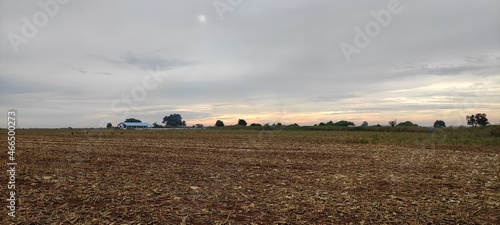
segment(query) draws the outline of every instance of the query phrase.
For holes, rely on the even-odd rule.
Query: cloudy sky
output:
[[[212,126],[218,118],[229,124],[235,124],[240,117],[251,123],[281,122],[309,125],[330,121],[349,120],[359,125],[363,122],[386,125],[389,120],[412,121],[421,125],[432,125],[438,118],[450,125],[465,125],[465,114],[486,113],[491,123],[500,124],[500,4],[498,0],[467,1],[463,0],[400,0],[363,1],[309,0],[266,1],[262,0],[146,1],[98,1],[58,0],[20,1],[0,0],[0,111],[17,110],[19,127],[99,127],[109,121],[114,125],[131,116],[150,123],[161,122],[163,116],[179,112],[189,124],[201,123]]]

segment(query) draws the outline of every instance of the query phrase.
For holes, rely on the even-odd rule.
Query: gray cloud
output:
[[[440,64],[436,65],[424,64],[423,65],[405,66],[407,67],[399,68],[399,69],[403,71],[407,71],[415,74],[442,75],[458,75],[469,72],[478,73],[476,72],[484,68],[483,66],[467,65],[452,65]]]
[[[19,79],[11,78],[7,79],[2,79],[2,81],[0,84],[0,96],[4,97],[8,94],[22,94],[31,93],[35,94],[41,92],[50,90],[50,87],[44,86],[39,85],[35,82],[24,81],[20,82]],[[1,77],[13,77],[11,76],[5,76],[5,75]]]
[[[106,72],[94,72],[94,74],[105,75],[114,75],[112,73]]]
[[[143,70],[154,70],[152,71],[161,70],[166,70],[196,64],[196,62],[187,60],[177,59],[168,59],[163,56],[155,54],[149,53],[137,53],[128,51],[122,54],[117,58],[115,59],[97,55],[88,55],[95,59],[113,64],[117,66],[123,66],[128,65],[137,67]]]
[[[162,70],[169,69],[177,67],[186,66],[194,64],[195,62],[177,59],[167,59],[156,56],[152,56],[131,52],[126,52],[120,57],[123,63],[137,66],[142,69],[147,70],[155,70],[157,69]]]
[[[101,75],[113,75],[113,74],[109,72],[105,72],[91,71],[80,68],[72,68],[75,70],[81,73],[86,74],[90,72],[94,74]]]
[[[0,111],[15,107],[25,112],[25,127],[62,126],[97,126],[100,119],[123,120],[123,113],[113,109],[110,103],[131,95],[134,88],[142,86],[143,78],[153,71],[161,73],[161,80],[156,88],[148,89],[145,98],[129,109],[131,115],[151,122],[158,121],[166,114],[181,111],[188,123],[212,123],[218,118],[248,117],[263,122],[278,119],[291,122],[295,119],[303,124],[313,124],[324,120],[369,118],[384,124],[388,117],[404,116],[409,119],[420,120],[419,125],[442,115],[442,111],[485,111],[493,122],[500,119],[494,112],[498,112],[500,71],[500,28],[499,1],[485,0],[480,3],[465,0],[449,1],[400,1],[404,11],[391,17],[390,25],[382,27],[379,34],[370,38],[370,43],[352,56],[352,63],[347,63],[339,47],[342,42],[354,44],[355,28],[363,30],[366,24],[374,19],[370,11],[387,10],[387,2],[368,1],[266,1],[262,0],[246,1],[224,15],[224,22],[220,20],[211,2],[167,1],[112,1],[73,1],[60,7],[59,12],[26,43],[19,46],[19,53],[14,52],[8,37],[10,32],[22,35],[23,17],[30,18],[41,9],[36,3],[10,1],[2,4],[0,16],[0,53]],[[207,21],[201,22],[198,18],[203,14]]]
[[[85,73],[84,74],[88,72],[88,71],[85,70],[80,68],[72,68],[74,69],[81,73]]]
[[[470,56],[466,57],[465,56],[463,61],[458,61],[453,64],[444,64],[446,63],[434,64],[427,63],[425,64],[409,65],[397,68],[395,69],[401,73],[411,74],[432,75],[443,75],[441,76],[456,75],[466,74],[481,75],[488,74],[489,72],[493,72],[493,75],[500,71],[500,55],[481,55],[483,56],[473,57]]]

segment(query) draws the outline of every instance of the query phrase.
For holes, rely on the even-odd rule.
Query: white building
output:
[[[139,128],[151,128],[152,126],[152,125],[148,123],[138,122],[122,122],[118,124],[117,127],[121,129],[125,129],[132,128],[132,129]]]

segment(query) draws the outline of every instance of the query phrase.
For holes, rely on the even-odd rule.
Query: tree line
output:
[[[161,125],[155,122],[153,125],[154,128],[167,127],[185,127],[187,122],[181,118],[183,117],[179,114],[170,114],[170,115],[163,117],[162,123],[165,125]],[[480,126],[485,126],[489,124],[486,114],[482,113],[474,114],[465,116],[468,125],[475,127]],[[322,122],[313,126],[331,126],[346,127],[355,126],[355,124],[350,121],[341,120],[336,122],[330,121],[326,123]],[[398,123],[397,120],[388,121],[388,125],[392,127],[399,126],[418,126],[418,124],[408,121]],[[253,123],[248,126],[252,127],[262,127],[266,128],[268,126],[284,126],[279,122],[271,125],[267,123],[263,125],[258,123]],[[437,128],[442,127],[446,127],[446,123],[442,120],[436,120],[433,126]],[[243,119],[239,119],[236,124],[236,126],[246,126],[249,124]],[[215,127],[224,127],[225,123],[221,120],[217,120],[215,123]],[[134,118],[130,118],[125,120],[125,122],[142,122],[139,120]],[[368,126],[368,122],[364,121],[361,125],[363,127]],[[107,127],[111,129],[112,124],[108,122]],[[300,126],[296,123],[287,126]],[[383,125],[377,124],[376,126],[381,126]]]
[[[486,119],[486,114],[482,113],[475,114],[466,116],[467,124],[475,127],[478,126],[485,126],[489,124],[487,117]],[[331,126],[346,127],[355,126],[355,124],[350,121],[341,120],[337,122],[330,121],[326,123],[322,122],[313,126]],[[388,121],[388,125],[392,127],[399,126],[420,126],[410,121],[408,121],[398,123],[397,120]],[[435,120],[433,127],[437,128],[442,127],[446,127],[446,123],[442,120]],[[248,123],[243,119],[239,119],[236,125],[239,126],[247,126]],[[224,127],[225,125],[222,120],[217,120],[215,124],[216,127]],[[368,126],[368,122],[364,121],[361,125],[363,127]],[[263,125],[257,123],[253,123],[249,126],[261,126]],[[269,126],[282,126],[281,122]],[[288,126],[300,126],[295,123]],[[376,126],[381,126],[383,125],[377,124]],[[265,124],[265,126],[270,124]]]

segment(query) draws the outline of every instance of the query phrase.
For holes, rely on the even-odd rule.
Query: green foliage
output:
[[[363,127],[359,126],[355,127],[328,126],[324,125],[325,126],[313,126],[291,127],[286,127],[285,130],[299,130],[322,131],[359,131],[382,132],[416,132],[427,133],[428,129],[428,128],[424,127],[412,126],[388,127],[390,126],[373,126]]]
[[[124,121],[126,122],[136,122],[140,123],[143,121],[133,118],[129,118]]]
[[[342,127],[355,126],[355,124],[354,123],[349,121],[341,120],[342,121],[335,122],[335,123],[331,121],[330,121],[326,123],[321,122],[319,125],[320,126],[338,126]]]
[[[482,113],[478,113],[475,115],[468,115],[466,116],[467,124],[473,126],[485,126],[489,124],[487,117],[486,119],[486,114]]]
[[[404,121],[406,122],[402,122],[397,125],[398,126],[418,126],[418,125],[413,123],[410,121]]]
[[[249,126],[252,127],[262,127],[262,125],[258,123],[253,123]]]
[[[107,123],[106,128],[110,129],[111,128],[113,127],[111,123]]]
[[[335,123],[334,122],[334,126],[348,127],[349,126],[355,126],[355,124],[353,122],[349,121],[342,120],[340,121],[339,121]]]
[[[186,125],[185,121],[182,120],[182,116],[179,114],[170,114],[169,116],[165,116],[163,119],[162,123],[164,123],[166,127],[182,127],[186,126]]]
[[[266,123],[264,126],[264,130],[280,130],[284,128],[285,127],[287,126],[281,125],[283,124],[279,122],[275,124],[273,124],[269,126],[269,123]],[[267,127],[268,126],[270,127]]]
[[[239,119],[237,125],[242,126],[247,126],[247,122],[243,119]]]
[[[492,137],[495,137],[500,138],[500,125],[492,125],[494,126],[489,126],[489,132]]]
[[[491,125],[482,127],[457,127],[435,128],[433,133],[428,133],[428,127],[408,126],[391,127],[389,126],[348,127],[330,126],[286,126],[280,127],[274,126],[270,126],[272,132],[280,131],[287,132],[296,132],[298,135],[301,132],[318,132],[318,135],[329,135],[334,143],[359,144],[381,144],[410,146],[422,148],[436,148],[453,146],[458,148],[465,147],[469,148],[476,146],[500,146],[500,125]],[[240,130],[244,130],[250,132],[270,129],[265,125],[261,127],[239,126],[228,126],[220,128],[211,128],[215,130],[225,130],[229,131]],[[313,140],[303,140],[307,142]]]
[[[436,120],[434,123],[434,127],[439,128],[437,127],[442,127],[440,128],[445,127],[446,127],[446,125],[444,121],[440,120]]]
[[[444,138],[440,141],[447,143],[445,144],[454,145],[469,146],[473,145],[492,146],[500,146],[500,125],[490,125],[492,126],[474,127],[463,127],[465,126],[457,127],[451,127],[439,129],[441,134]]]
[[[215,124],[216,127],[224,127],[224,122],[220,120],[217,120]]]
[[[391,120],[393,121],[388,121],[389,125],[392,127],[396,126],[397,122],[397,120]]]

